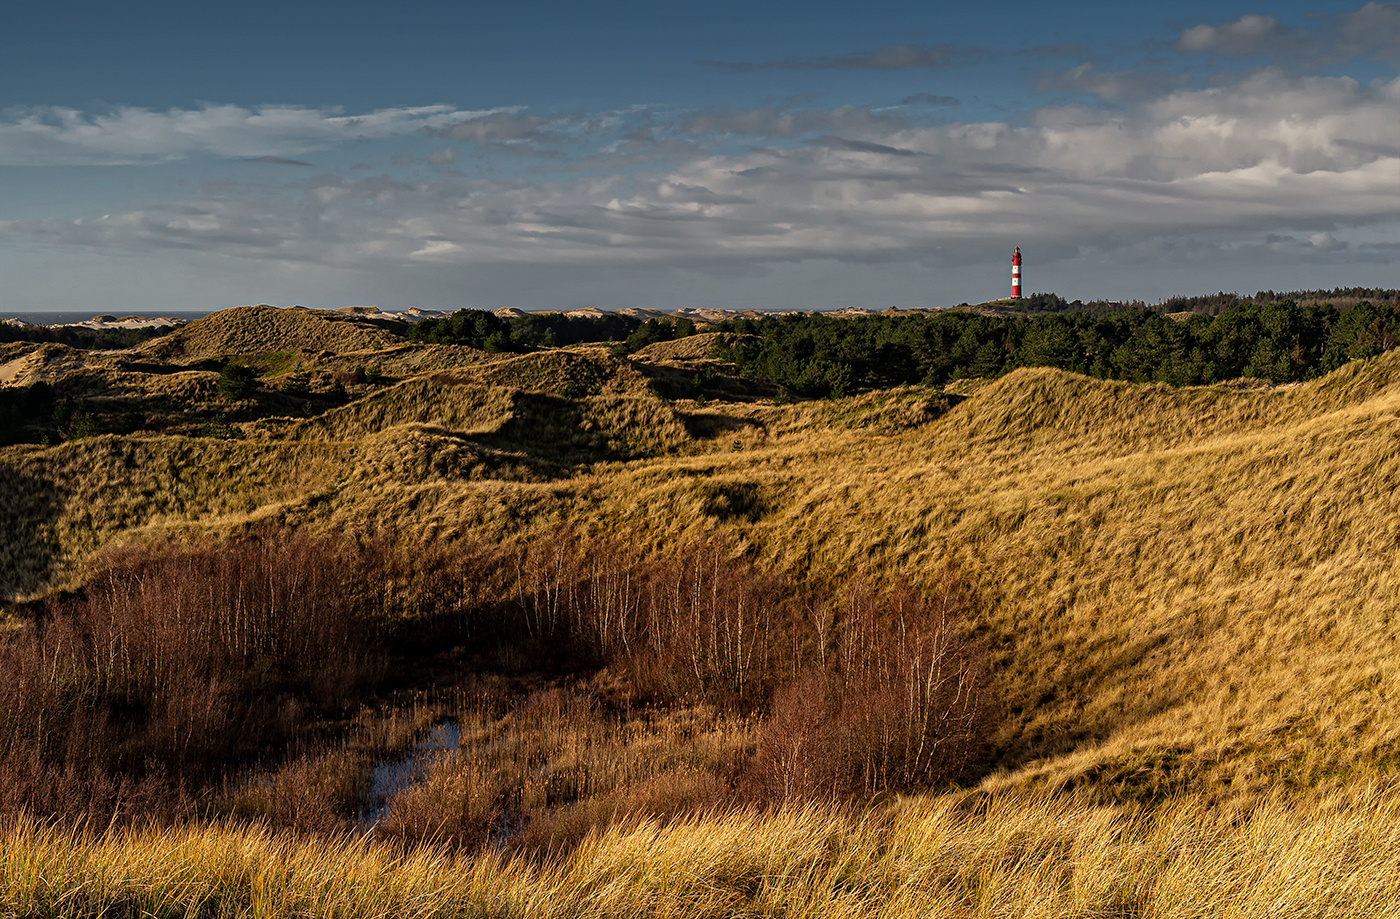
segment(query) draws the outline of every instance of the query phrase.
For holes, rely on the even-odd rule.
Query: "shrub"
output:
[[[304,396],[310,392],[309,375],[305,372],[289,374],[284,380],[280,388],[282,393],[294,396]]]
[[[132,547],[108,552],[94,569],[82,594],[51,600],[32,628],[0,631],[0,810],[104,817],[123,807],[178,815],[245,765],[307,754],[293,738],[321,735],[351,707],[371,699],[394,654],[409,662],[452,648],[437,664],[496,661],[506,671],[528,665],[544,675],[594,670],[611,698],[608,718],[547,693],[536,697],[537,711],[514,716],[520,749],[475,778],[459,769],[463,791],[442,786],[404,801],[406,823],[466,841],[490,839],[507,810],[526,817],[545,846],[582,837],[589,823],[637,807],[709,806],[729,788],[753,803],[869,795],[945,783],[975,761],[986,719],[980,658],[958,624],[971,601],[951,569],[928,598],[901,584],[883,592],[858,579],[834,598],[754,563],[721,538],[699,539],[668,553],[647,555],[617,538],[584,539],[565,526],[544,537],[504,549],[468,540],[406,547],[273,530],[207,546]],[[636,718],[636,704],[671,704],[745,725],[736,742],[696,742],[707,758],[669,765],[674,789],[626,789],[608,764],[580,765],[578,731],[630,737],[611,717]],[[354,800],[355,760],[304,761],[295,822],[330,830]],[[541,774],[537,750],[552,746],[557,767]],[[470,806],[459,817],[439,812],[442,800]],[[550,736],[534,739],[547,708]],[[596,779],[612,798],[591,800]],[[676,725],[670,744],[690,730]]]
[[[332,375],[334,380],[343,386],[348,385],[357,385],[366,383],[366,374],[363,367],[358,367],[351,371],[335,371]]]
[[[109,553],[82,597],[51,601],[37,630],[7,637],[0,660],[0,735],[19,740],[48,763],[139,772],[154,766],[199,776],[274,742],[287,732],[298,698],[313,704],[336,704],[377,679],[384,663],[375,638],[382,632],[388,563],[382,547],[277,532],[260,538],[196,548],[128,549]]]
[[[200,428],[198,432],[199,436],[225,440],[239,439],[242,435],[241,429],[229,422],[227,418],[222,412],[212,418],[209,423]]]
[[[257,389],[258,377],[256,369],[230,360],[222,369],[217,386],[221,397],[230,401],[237,401],[247,398]]]
[[[968,601],[953,571],[945,572],[939,595],[929,602],[901,583],[881,594],[860,580],[847,589],[824,667],[813,662],[809,669],[776,692],[746,784],[747,796],[763,801],[861,796],[932,786],[955,778],[975,761],[982,745],[987,718],[981,657],[974,645],[957,631]]]

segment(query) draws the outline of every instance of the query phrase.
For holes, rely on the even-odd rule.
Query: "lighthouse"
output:
[[[1011,285],[1011,299],[1020,299],[1022,296],[1021,273],[1022,258],[1019,247],[1017,245],[1012,258]]]

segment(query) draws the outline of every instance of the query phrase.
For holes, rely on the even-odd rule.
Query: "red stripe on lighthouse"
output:
[[[1020,299],[1022,295],[1021,276],[1021,270],[1022,258],[1018,245],[1015,249],[1012,260],[1012,290],[1011,295],[1013,299]]]

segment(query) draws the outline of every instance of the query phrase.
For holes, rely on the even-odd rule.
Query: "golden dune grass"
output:
[[[146,437],[105,435],[50,447],[12,447],[0,453],[0,473],[7,486],[0,490],[0,515],[7,520],[7,531],[0,541],[0,571],[15,572],[7,586],[9,595],[25,595],[74,583],[83,560],[112,541],[228,526],[275,512],[283,503],[313,501],[343,475],[351,452],[339,445],[310,443],[275,444],[254,440],[226,440],[174,436]]]
[[[493,853],[459,858],[431,848],[406,850],[367,839],[300,839],[233,824],[91,833],[53,828],[22,819],[0,831],[0,914],[31,916],[165,915],[238,916],[603,916],[1044,917],[1136,916],[1145,919],[1381,917],[1400,909],[1400,814],[1394,789],[1371,786],[1297,805],[1270,798],[1245,815],[1225,815],[1184,802],[1145,811],[1092,805],[1067,797],[953,795],[905,801],[857,815],[816,806],[764,814],[720,813],[671,821],[639,820],[593,834],[568,856],[543,863],[509,860]]]
[[[798,577],[834,583],[859,570],[927,586],[950,558],[976,586],[981,602],[968,628],[986,646],[1000,705],[993,771],[976,790],[902,800],[855,813],[821,808],[628,821],[594,833],[573,853],[545,863],[401,848],[368,840],[294,838],[233,824],[81,835],[20,820],[0,832],[0,915],[295,915],[1252,917],[1387,916],[1400,912],[1400,795],[1393,778],[1400,747],[1400,574],[1400,356],[1351,364],[1315,383],[1275,388],[1217,386],[1182,390],[1099,381],[1051,370],[1024,370],[981,386],[943,415],[939,393],[918,388],[794,406],[712,404],[687,415],[639,390],[566,402],[553,394],[557,361],[525,362],[501,376],[408,381],[277,436],[233,442],[183,438],[97,438],[50,449],[7,448],[0,456],[11,489],[0,493],[5,519],[40,521],[0,547],[31,591],[71,577],[94,549],[133,534],[225,528],[262,515],[314,530],[394,532],[407,541],[457,535],[506,540],[531,536],[567,521],[586,534],[626,534],[637,546],[663,549],[712,531]],[[619,458],[540,471],[533,453],[568,431],[644,444]],[[471,784],[447,768],[417,795],[426,812]],[[53,570],[21,564],[36,545],[54,553]],[[717,494],[749,495],[745,513],[727,513]]]
[[[244,306],[219,311],[192,322],[176,331],[138,346],[133,352],[148,358],[177,361],[189,361],[300,350],[325,351],[343,353],[391,346],[400,343],[400,336],[369,323],[329,311],[301,309],[279,309],[267,306]]]
[[[939,393],[917,388],[788,406],[716,403],[685,416],[644,389],[567,401],[548,390],[574,366],[599,368],[614,358],[588,353],[573,357],[535,355],[404,382],[269,438],[230,443],[182,438],[98,439],[51,449],[9,448],[0,458],[7,468],[56,495],[54,519],[39,526],[66,578],[99,546],[145,528],[221,526],[260,515],[320,531],[393,532],[408,540],[468,535],[490,540],[525,538],[568,521],[585,533],[626,533],[638,546],[662,549],[715,530],[798,577],[831,583],[859,570],[921,582],[953,557],[977,584],[983,604],[970,628],[986,644],[1003,705],[997,738],[998,786],[1091,787],[1111,799],[1151,800],[1189,790],[1218,799],[1259,797],[1277,786],[1313,788],[1388,769],[1400,751],[1400,720],[1392,717],[1400,660],[1394,611],[1400,598],[1400,361],[1394,354],[1351,364],[1317,382],[1273,389],[1218,386],[1182,390],[1094,380],[1052,370],[1022,370],[981,387],[940,417]],[[536,458],[566,440],[586,462],[540,467]],[[724,514],[716,490],[742,490],[758,513]],[[532,395],[506,387],[507,378],[545,390]],[[25,590],[41,590],[44,572],[30,571]],[[29,550],[13,542],[3,547],[13,559]]]
[[[687,361],[703,360],[710,357],[717,343],[731,341],[738,337],[733,333],[705,332],[670,341],[654,342],[640,349],[631,356],[635,359],[648,362]]]

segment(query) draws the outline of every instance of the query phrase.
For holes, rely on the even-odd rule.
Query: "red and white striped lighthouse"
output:
[[[1011,293],[1012,299],[1020,299],[1022,296],[1021,271],[1022,258],[1018,245],[1015,249],[1012,260]]]

